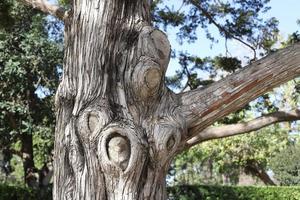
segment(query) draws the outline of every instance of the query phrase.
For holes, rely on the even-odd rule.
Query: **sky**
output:
[[[279,21],[279,26],[280,34],[284,40],[288,35],[298,30],[300,31],[300,27],[296,23],[297,19],[300,19],[300,14],[299,10],[300,6],[300,0],[272,0],[268,5],[272,7],[268,12],[261,16],[265,18],[276,17]],[[200,57],[215,56],[225,52],[225,43],[224,39],[218,38],[220,43],[212,45],[214,46],[211,49],[211,43],[205,36],[201,31],[198,31],[198,39],[195,43],[191,44],[185,44],[181,47],[176,40],[176,31],[173,29],[168,29],[167,34],[171,44],[172,48],[178,51],[189,52],[190,54],[200,56]],[[228,41],[228,47],[231,55],[243,59],[246,55],[250,56],[252,55],[250,50],[236,41]],[[167,77],[175,73],[175,70],[179,68],[178,62],[175,58],[170,61],[169,67],[167,73]],[[170,5],[174,4],[175,8],[179,6],[180,1],[176,0],[168,0],[168,4]],[[216,34],[214,36],[219,36],[217,29],[213,27],[211,31]]]

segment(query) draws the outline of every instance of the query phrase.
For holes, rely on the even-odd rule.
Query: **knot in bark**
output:
[[[122,170],[125,170],[128,164],[129,159],[130,155],[130,142],[125,138],[121,136],[117,135],[115,136],[114,136],[108,141],[107,146],[108,156],[111,161],[115,164],[119,166]]]
[[[153,97],[157,97],[158,95],[159,89],[160,91],[163,75],[163,74],[159,65],[159,64],[146,57],[141,57],[139,63],[136,65],[132,81],[132,85],[136,99],[138,100],[147,101],[151,99]]]

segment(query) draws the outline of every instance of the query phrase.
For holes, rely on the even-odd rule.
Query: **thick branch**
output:
[[[255,131],[262,128],[275,123],[287,121],[292,121],[299,120],[300,118],[300,110],[294,110],[296,111],[284,112],[277,112],[266,115],[247,122],[239,123],[230,125],[226,125],[219,127],[211,127],[207,128],[203,131],[189,140],[187,142],[187,147],[190,147],[195,145],[201,142],[213,139],[222,138],[250,132]]]
[[[45,13],[48,14],[52,15],[62,20],[64,20],[66,13],[65,9],[59,6],[50,4],[47,0],[20,0],[22,1],[28,5]]]
[[[252,175],[257,177],[266,185],[271,185],[275,186],[276,184],[271,178],[265,170],[264,167],[260,166],[261,165],[254,160],[248,160],[245,167],[245,172],[248,173],[252,174]]]
[[[199,133],[209,126],[223,117],[241,108],[254,99],[277,86],[300,75],[300,42],[294,45],[271,54],[262,59],[255,62],[244,68],[238,72],[227,77],[220,81],[216,82],[205,88],[201,88],[180,94],[182,102],[182,109],[185,117],[186,117],[189,130],[189,138]]]

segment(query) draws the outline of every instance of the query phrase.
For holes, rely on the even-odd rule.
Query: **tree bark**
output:
[[[155,200],[166,199],[166,188],[165,179],[169,166],[186,129],[184,119],[179,104],[179,98],[169,91],[163,84],[164,75],[170,58],[170,45],[165,35],[150,26],[149,4],[145,1],[137,0],[124,1],[116,0],[79,0],[74,2],[71,18],[65,23],[65,52],[64,75],[56,96],[57,120],[54,165],[55,169],[53,194],[55,200],[80,200],[84,199],[103,200],[113,200],[151,199]]]
[[[235,73],[205,88],[201,88],[180,94],[183,106],[182,107],[184,114],[186,118],[189,130],[189,137],[193,137],[218,120],[227,115],[241,108],[249,102],[268,91],[277,86],[300,75],[300,42],[287,48],[279,50],[255,62]]]
[[[166,199],[166,187],[165,178],[171,161],[175,155],[183,149],[188,139],[200,132],[225,115],[236,110],[259,95],[278,85],[298,75],[300,70],[299,44],[277,53],[272,56],[254,64],[236,75],[230,77],[203,90],[198,90],[180,95],[175,95],[164,86],[164,77],[170,57],[170,46],[166,36],[161,32],[151,27],[149,1],[143,0],[74,0],[70,14],[65,23],[65,49],[64,74],[56,96],[57,120],[55,137],[54,182],[53,196],[55,200],[131,200],[136,199],[159,200]]]

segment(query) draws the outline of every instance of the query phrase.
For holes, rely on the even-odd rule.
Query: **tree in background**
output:
[[[275,178],[280,182],[280,185],[289,185],[287,186],[295,185],[299,185],[300,183],[300,147],[299,143],[297,144],[293,144],[289,145],[286,149],[284,149],[271,160],[271,166],[274,173]]]
[[[175,161],[171,170],[171,177],[174,177],[171,184],[181,185],[192,184],[196,185],[201,184],[230,184],[234,185],[239,183],[240,179],[238,179],[246,173],[258,178],[263,183],[267,185],[274,185],[275,183],[268,174],[268,172],[271,168],[269,162],[281,150],[286,149],[292,138],[288,136],[289,132],[285,129],[276,126],[274,127],[269,127],[245,136],[236,136],[232,138],[210,141],[199,145],[184,153],[176,157]]]
[[[60,25],[56,22],[54,26],[49,18],[49,21],[45,15],[38,11],[27,7],[13,0],[1,1],[0,10],[1,19],[0,40],[0,133],[0,150],[4,156],[5,168],[7,175],[11,172],[10,164],[11,160],[21,160],[23,167],[23,175],[25,183],[29,186],[34,187],[41,185],[44,180],[43,178],[48,174],[47,164],[52,160],[51,152],[53,148],[54,132],[54,100],[53,95],[58,85],[59,77],[59,73],[62,61],[62,50],[61,39],[56,30]],[[39,172],[40,176],[36,176]]]
[[[171,50],[166,35],[151,26],[151,17],[158,22],[166,22],[181,25],[179,38],[191,42],[195,39],[195,29],[199,26],[205,29],[212,23],[227,40],[235,39],[254,51],[252,61],[256,59],[256,48],[272,44],[273,34],[276,29],[276,19],[265,22],[259,19],[258,14],[267,10],[265,4],[269,1],[235,1],[228,3],[209,1],[184,1],[182,6],[188,6],[190,11],[186,14],[170,12],[163,16],[159,8],[150,14],[150,1],[122,1],[116,0],[74,1],[69,3],[67,12],[63,7],[51,5],[45,1],[23,0],[35,8],[56,16],[65,22],[65,51],[64,74],[56,96],[57,118],[55,150],[55,162],[54,199],[166,199],[165,177],[171,162],[175,155],[199,143],[210,140],[249,132],[277,122],[295,120],[299,118],[298,111],[284,112],[277,112],[252,120],[222,127],[209,127],[225,116],[240,109],[252,100],[278,85],[299,76],[299,44],[275,52],[261,60],[257,61],[229,76],[204,88],[200,86],[196,89],[191,87],[192,83],[188,82],[187,86],[195,90],[175,95],[164,86],[164,78]],[[184,65],[193,62],[199,69],[214,70],[213,66],[193,56],[183,55],[182,65],[186,76],[193,77],[197,80]],[[231,72],[241,67],[237,59],[223,56],[211,63],[232,63]],[[207,31],[207,37],[214,39]],[[247,38],[246,43],[242,38]]]

